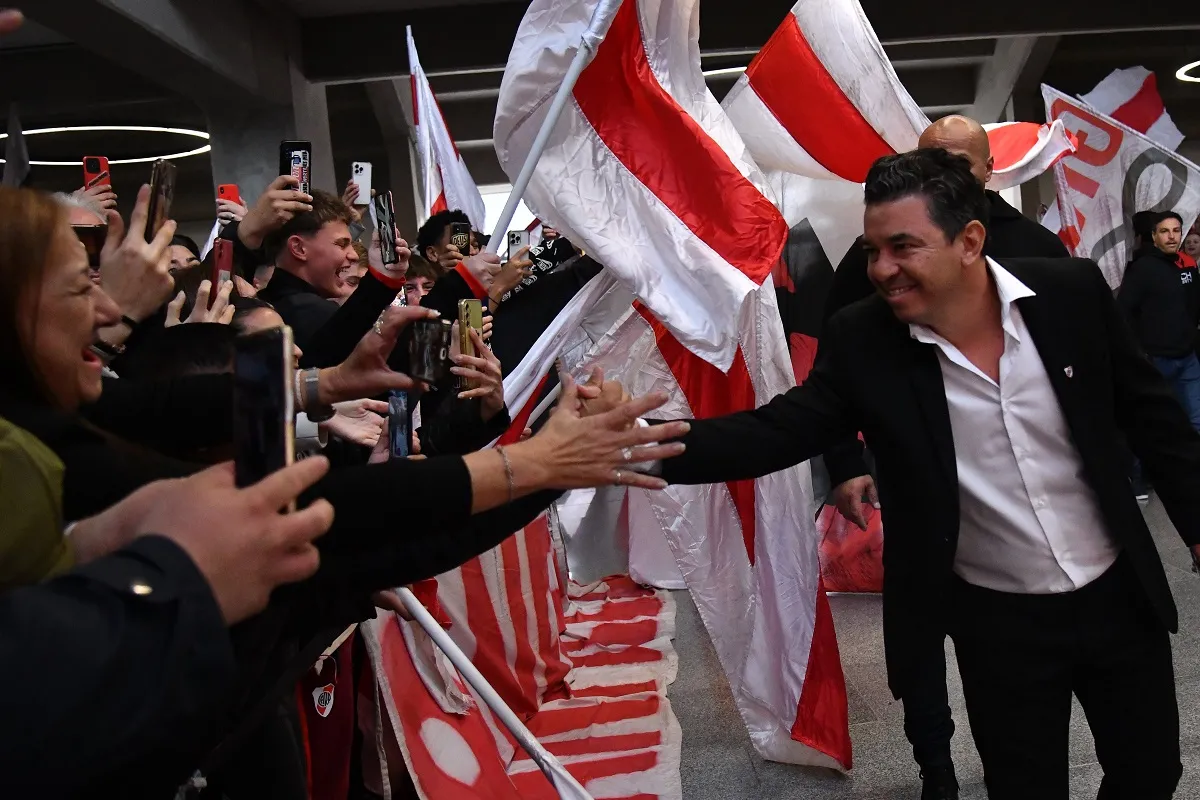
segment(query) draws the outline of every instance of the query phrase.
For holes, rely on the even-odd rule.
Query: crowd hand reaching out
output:
[[[253,298],[257,296],[257,289],[254,285],[247,281],[239,275],[233,275],[232,280],[238,295],[243,298]]]
[[[459,353],[452,356],[455,366],[450,369],[451,373],[465,379],[472,388],[463,391],[458,394],[459,399],[481,398],[481,414],[484,421],[489,421],[504,409],[505,404],[502,369],[500,361],[485,344],[479,332],[470,328],[469,335],[479,356],[473,357]],[[452,336],[452,341],[458,342],[457,331]]]
[[[169,273],[170,261],[168,246],[177,227],[173,220],[166,221],[152,241],[148,243],[145,238],[150,192],[149,185],[143,185],[139,192],[127,231],[120,215],[111,209],[107,214],[107,237],[100,256],[100,276],[102,289],[117,303],[123,314],[139,322],[157,310],[170,295],[174,283]]]
[[[509,453],[537,477],[531,484],[564,490],[609,485],[624,485],[656,490],[667,486],[662,479],[632,471],[628,465],[674,457],[684,452],[684,444],[680,442],[660,444],[660,440],[678,438],[690,429],[689,422],[677,421],[651,426],[637,426],[636,419],[668,402],[667,394],[661,392],[629,400],[605,412],[585,417],[580,414],[580,386],[568,375],[563,375],[561,397],[545,426],[529,440],[508,446]]]
[[[297,215],[312,210],[312,196],[299,191],[299,179],[290,175],[281,175],[274,180],[263,194],[247,212],[238,227],[238,237],[249,249],[259,249],[270,233],[280,228]]]
[[[89,186],[81,187],[72,194],[77,198],[95,203],[105,211],[116,210],[118,197],[110,184],[99,182],[108,176],[106,172],[94,179],[94,183]]]
[[[8,34],[15,31],[20,28],[23,23],[24,19],[22,12],[14,9],[4,9],[0,11],[0,35]]]
[[[483,324],[481,330],[481,337],[486,344],[492,337],[493,325],[494,322],[492,314],[486,309],[484,309],[482,315],[482,320]]]
[[[228,626],[245,619],[266,607],[271,591],[280,585],[303,580],[316,572],[320,558],[312,541],[327,531],[333,521],[333,507],[322,499],[303,510],[287,514],[279,512],[328,472],[328,460],[318,455],[279,470],[252,487],[236,488],[232,463],[221,464],[185,479],[157,481],[144,487],[104,513],[80,522],[71,533],[78,561],[85,562],[122,547],[140,535],[159,534],[173,541],[186,552],[207,580]]]
[[[402,239],[398,226],[394,230],[394,239],[398,261],[393,264],[383,265],[380,237],[378,227],[372,230],[370,245],[367,249],[368,255],[368,266],[380,273],[400,278],[406,275],[411,255],[411,251],[406,240]]]
[[[185,293],[181,291],[171,300],[167,307],[165,327],[172,327],[179,324],[194,323],[208,323],[231,324],[236,308],[230,303],[230,297],[235,284],[231,281],[227,281],[222,284],[210,310],[208,306],[211,289],[211,282],[205,278],[199,286],[195,303],[187,319],[180,319],[182,309],[186,301]]]
[[[318,400],[324,405],[378,395],[390,390],[410,390],[417,384],[410,376],[390,370],[387,361],[403,328],[415,320],[439,317],[436,311],[418,306],[389,306],[380,316],[375,325],[360,341],[347,359],[337,366],[320,370],[318,384]]]
[[[847,520],[858,526],[861,530],[866,531],[868,527],[866,505],[863,499],[864,495],[874,509],[880,508],[876,485],[870,475],[863,475],[844,482],[834,489],[835,504],[840,514]]]
[[[365,398],[334,405],[335,415],[319,425],[332,434],[344,440],[375,449],[381,440],[387,424],[388,402]]]
[[[477,281],[488,291],[490,296],[491,289],[502,269],[499,256],[486,251],[464,259],[460,257],[450,263],[449,269],[455,269],[460,260]],[[451,244],[448,249],[453,250],[456,255],[458,250]],[[441,261],[445,266],[445,257]]]
[[[241,222],[248,213],[247,207],[234,201],[219,197],[216,201],[217,214],[217,218],[221,225],[227,225],[233,222]]]

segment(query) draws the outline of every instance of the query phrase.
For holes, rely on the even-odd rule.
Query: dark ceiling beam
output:
[[[451,25],[446,8],[432,8],[302,19],[303,71],[309,80],[323,82],[355,81],[400,76],[408,73],[407,50],[402,46],[363,47],[363,31],[391,31],[395,40],[401,44],[405,25],[411,25],[427,73],[481,69],[493,70],[504,63],[528,2],[499,2],[469,6],[470,25]],[[952,40],[982,40],[1007,36],[1050,35],[1106,31],[1200,28],[1200,5],[1188,4],[1173,9],[1169,20],[1148,22],[1144,8],[1135,3],[1095,3],[1082,12],[1078,5],[1030,0],[1008,0],[1003,13],[983,13],[973,4],[949,4],[942,0],[911,0],[902,4],[891,0],[861,0],[874,29],[891,54],[895,47]],[[767,40],[792,5],[788,0],[761,0],[750,14],[742,3],[715,3],[702,8],[700,46],[707,53],[723,53],[747,60]]]
[[[208,3],[166,2],[159,0],[38,0],[24,5],[26,15],[110,62],[199,102],[291,102],[291,88],[287,42],[298,43],[298,27],[290,17],[246,0],[214,0]],[[108,63],[97,62],[98,72],[107,71]]]

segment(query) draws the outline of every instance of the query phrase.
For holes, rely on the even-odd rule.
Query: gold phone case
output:
[[[460,352],[465,355],[474,356],[478,355],[470,336],[470,328],[482,333],[483,324],[482,319],[482,305],[479,299],[465,299],[459,301],[458,310],[459,333],[460,339]],[[459,382],[464,389],[473,388],[468,381],[463,380]]]

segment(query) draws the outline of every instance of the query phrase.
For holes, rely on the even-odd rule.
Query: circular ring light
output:
[[[1186,82],[1195,82],[1200,83],[1200,75],[1191,75],[1191,71],[1200,66],[1200,61],[1194,61],[1178,69],[1175,76],[1178,80]]]
[[[37,135],[80,132],[106,131],[164,133],[187,136],[208,141],[210,137],[209,133],[192,129],[151,126],[116,125],[96,125],[94,126],[73,126],[36,129],[23,131],[23,135],[27,137]],[[202,154],[211,150],[211,145],[207,143],[201,147],[186,151],[157,156],[110,160],[110,165],[145,163],[151,163],[161,159],[180,159],[190,156]],[[30,160],[30,166],[53,166],[78,167],[81,161],[44,161]],[[0,133],[0,141],[8,137],[8,133]],[[0,164],[5,163],[4,159],[0,159]]]

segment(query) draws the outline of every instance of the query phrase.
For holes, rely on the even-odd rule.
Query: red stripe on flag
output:
[[[556,588],[552,591],[551,584],[552,577],[551,554],[552,545],[547,516],[543,514],[525,527],[523,534],[525,539],[528,564],[531,575],[532,599],[536,623],[538,656],[542,660],[544,685],[543,696],[538,703],[569,697],[570,693],[565,681],[571,665],[562,658],[559,621],[551,616],[549,604],[559,602]]]
[[[476,646],[472,661],[510,707],[519,715],[527,717],[536,710],[536,703],[531,707],[524,699],[522,689],[506,659],[503,636],[493,603],[494,599],[484,577],[481,558],[477,557],[466,562],[459,568],[466,602],[466,626],[476,638]]]
[[[550,374],[543,376],[527,402],[510,425],[509,429],[500,438],[497,444],[502,445],[513,444],[519,440],[524,430],[527,426],[532,413],[536,408]]]
[[[526,535],[524,531],[518,531],[516,535],[508,537],[501,544],[500,549],[502,576],[505,588],[507,607],[514,635],[514,648],[513,671],[523,699],[525,713],[534,714],[539,706],[536,681],[533,674],[539,642],[530,640],[525,591],[521,579],[523,570],[520,563],[517,541],[517,537]]]
[[[613,652],[601,651],[585,655],[572,655],[572,662],[577,668],[581,668],[653,663],[663,660],[663,653],[657,650],[638,646],[634,646]]]
[[[1151,71],[1143,82],[1137,93],[1113,112],[1112,118],[1142,133],[1146,132],[1166,111],[1157,87],[1156,75]]]
[[[544,747],[553,755],[563,757],[640,750],[655,747],[661,744],[662,738],[661,730],[636,733],[590,737],[542,743]],[[530,760],[531,756],[522,749],[514,756],[514,761]]]
[[[444,188],[429,210],[430,216],[449,210],[447,203]]]
[[[652,641],[657,637],[659,629],[657,620],[652,619],[634,621],[606,622],[595,625],[587,635],[586,639],[563,643],[564,649],[575,650],[590,646],[612,647],[613,646],[642,644]]]
[[[627,576],[610,576],[603,579],[603,583],[607,586],[607,590],[599,590],[580,595],[575,595],[572,599],[579,601],[607,600],[627,598],[651,596],[655,594],[654,590],[639,585]]]
[[[597,685],[581,689],[574,689],[571,695],[575,698],[610,697],[621,697],[648,692],[658,692],[658,687],[656,681],[647,681],[640,683],[624,684],[613,686]]]
[[[994,170],[999,171],[1012,166],[1023,159],[1037,144],[1040,131],[1042,126],[1036,123],[1017,122],[1000,126],[987,132],[991,154],[994,160]]]
[[[809,45],[795,16],[790,13],[749,66],[746,73],[750,86],[772,114],[807,153],[830,172],[853,182],[864,182],[869,166],[877,159],[895,152],[861,114]]]
[[[640,617],[655,617],[662,611],[663,603],[657,595],[625,601],[606,602],[596,613],[587,613],[582,610],[571,616],[574,622],[612,621],[630,620]]]
[[[530,731],[540,738],[580,729],[590,726],[617,722],[654,716],[659,712],[661,705],[661,698],[656,694],[641,698],[634,698],[609,701],[594,705],[557,708],[544,707],[529,723]]]
[[[658,349],[681,389],[697,419],[710,418],[755,408],[756,404],[753,384],[740,345],[727,375],[689,351],[639,302],[634,306],[653,328]],[[749,562],[753,565],[755,561],[755,484],[752,479],[726,482],[741,525]]]
[[[848,771],[852,766],[852,747],[849,733],[847,692],[832,615],[823,583],[818,581],[813,637],[795,722],[791,732],[792,738],[835,759]]]
[[[612,154],[693,233],[722,258],[757,284],[762,282],[777,262],[787,235],[787,224],[773,204],[734,165],[726,153],[659,84],[650,66],[642,40],[636,0],[624,0],[591,64],[584,70],[573,91],[580,110]]]

